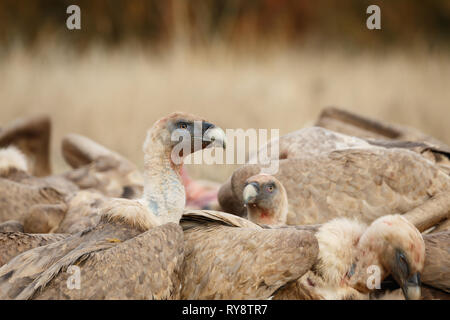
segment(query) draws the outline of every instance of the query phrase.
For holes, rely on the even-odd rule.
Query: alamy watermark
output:
[[[81,288],[81,271],[80,267],[73,265],[72,265],[68,267],[67,271],[70,275],[67,280],[66,283],[68,289],[71,290],[75,290],[73,289],[80,290]]]
[[[366,19],[366,25],[369,30],[380,29],[381,29],[381,11],[379,6],[375,5],[371,5],[367,8],[366,13],[371,15]]]
[[[369,5],[366,10],[366,14],[370,14],[366,21],[366,27],[370,30],[377,30],[381,29],[381,8],[377,5]],[[66,25],[69,30],[81,30],[81,8],[77,5],[71,5],[66,8],[66,13],[71,15],[66,19]]]
[[[176,164],[205,164],[209,165],[214,164],[259,164],[261,168],[261,173],[272,174],[278,173],[279,163],[279,129],[248,129],[244,131],[243,129],[226,129],[225,132],[217,128],[211,128],[202,133],[202,121],[194,121],[193,138],[191,134],[188,130],[178,129],[172,132],[171,140],[178,142],[172,150],[171,157],[172,162]],[[206,148],[202,153],[197,152],[184,158],[183,155],[190,154],[192,150],[200,150],[205,142],[216,148]],[[247,154],[254,154],[247,160]],[[223,147],[226,139],[226,148]],[[270,140],[268,139],[270,130]]]
[[[66,19],[66,25],[69,30],[73,30],[75,29],[80,30],[81,28],[81,11],[79,6],[77,5],[71,5],[67,7],[66,12],[66,13],[71,15]]]

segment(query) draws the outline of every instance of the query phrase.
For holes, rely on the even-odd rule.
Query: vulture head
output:
[[[374,221],[360,239],[360,243],[374,249],[379,255],[379,261],[385,271],[392,276],[401,288],[406,299],[420,299],[421,295],[421,289],[420,274],[423,270],[425,257],[425,246],[424,241],[419,231],[408,221],[400,215],[390,215],[381,217]]]
[[[271,175],[265,174],[258,174],[247,179],[243,191],[243,195],[244,203],[247,208],[248,219],[258,224],[277,225],[282,225],[286,224],[286,221],[288,209],[288,203],[286,191],[281,182]]]
[[[200,117],[185,113],[179,112],[175,112],[157,121],[149,131],[144,146],[144,152],[147,154],[152,153],[149,147],[153,148],[157,144],[165,148],[166,152],[170,152],[170,158],[173,164],[177,165],[181,165],[184,158],[190,154],[208,147],[221,147],[225,148],[226,141],[224,131],[220,128],[211,123],[206,121]]]

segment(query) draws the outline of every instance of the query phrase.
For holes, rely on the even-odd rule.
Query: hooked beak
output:
[[[405,297],[406,300],[419,300],[421,297],[421,289],[420,272],[419,274],[418,272],[414,274],[402,284],[401,283],[401,288]]]
[[[252,204],[256,198],[259,192],[259,187],[257,183],[255,182],[251,182],[253,183],[250,183],[246,186],[245,187],[243,191],[243,197],[244,203],[245,205]]]
[[[207,129],[205,133],[204,132],[203,140],[207,142],[210,142],[208,146],[209,147],[217,147],[225,149],[226,147],[226,136],[224,131],[219,127],[212,127],[208,129]]]

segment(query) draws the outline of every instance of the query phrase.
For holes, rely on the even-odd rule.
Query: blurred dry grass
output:
[[[279,128],[281,134],[312,124],[323,107],[334,105],[384,120],[414,126],[450,144],[450,127],[447,122],[450,115],[450,61],[448,53],[428,53],[418,50],[411,52],[394,51],[387,53],[353,55],[336,50],[332,51],[303,50],[299,51],[275,50],[262,54],[232,55],[221,49],[198,52],[178,48],[161,56],[155,56],[142,49],[130,47],[111,52],[98,48],[92,48],[83,56],[72,55],[69,51],[56,47],[38,53],[17,49],[0,59],[0,125],[19,117],[39,113],[49,113],[53,121],[52,161],[55,172],[65,169],[59,150],[62,136],[70,132],[82,133],[123,154],[142,166],[141,146],[147,129],[158,118],[176,110],[196,113],[226,128]],[[189,166],[194,176],[222,181],[232,172],[234,166]]]

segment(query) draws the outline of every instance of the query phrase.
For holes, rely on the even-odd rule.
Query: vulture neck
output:
[[[262,209],[258,207],[253,207],[249,204],[247,207],[248,216],[250,221],[260,224],[272,225],[277,226],[285,225],[286,223],[287,212],[287,208],[282,208]]]
[[[180,175],[180,171],[182,164],[178,165],[174,164],[171,159],[171,153],[172,149],[164,144],[161,139],[153,137],[149,133],[145,147],[144,166],[144,200],[150,212],[163,224],[170,222],[178,223],[182,215],[185,205],[185,192]]]

